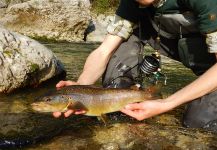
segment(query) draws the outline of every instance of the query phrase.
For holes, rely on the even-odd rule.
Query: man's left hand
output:
[[[159,114],[163,113],[170,110],[171,109],[171,105],[164,100],[163,99],[160,99],[156,100],[151,100],[138,103],[129,104],[125,106],[125,108],[120,111],[132,117],[138,119],[136,120],[141,120],[152,117]]]

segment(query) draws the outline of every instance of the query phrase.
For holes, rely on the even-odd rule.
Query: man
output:
[[[129,104],[120,111],[139,120],[141,120],[166,112],[182,104],[189,102],[183,121],[184,125],[188,127],[202,127],[217,120],[217,92],[215,91],[217,87],[217,66],[216,62],[217,54],[217,0],[130,0],[122,0],[116,12],[115,20],[108,27],[108,34],[102,44],[88,56],[82,73],[77,82],[69,81],[61,81],[55,86],[58,88],[65,86],[76,84],[85,85],[93,84],[104,74],[103,84],[107,85],[109,80],[114,79],[113,74],[118,71],[112,71],[108,68],[114,68],[120,64],[127,67],[131,64],[123,65],[126,62],[117,63],[122,56],[127,58],[133,57],[139,53],[140,45],[139,45],[141,37],[145,43],[149,43],[151,46],[155,46],[155,40],[159,35],[161,40],[160,47],[160,52],[174,59],[181,61],[185,65],[193,70],[196,75],[200,75],[197,79],[185,87],[166,98],[152,101],[146,101],[139,103]],[[73,113],[78,114],[85,113],[83,110],[75,112],[70,110],[64,113],[66,118]],[[58,118],[62,113],[56,112],[53,115]],[[134,78],[138,75],[135,71],[131,76]],[[138,24],[140,24],[139,35],[137,31]],[[129,48],[136,53],[131,54]],[[135,58],[133,63],[140,61]],[[116,70],[123,70],[121,67]]]

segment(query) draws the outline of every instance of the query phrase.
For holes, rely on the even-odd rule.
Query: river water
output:
[[[35,98],[46,93],[51,90],[55,89],[55,85],[58,81],[55,80],[45,83],[38,87],[34,88],[26,88],[9,95],[0,95],[0,125],[0,147],[13,147],[23,149],[36,150],[40,149],[45,150],[61,150],[59,149],[74,150],[93,150],[102,149],[115,150],[124,149],[128,150],[135,149],[135,150],[140,149],[142,150],[147,149],[217,149],[217,134],[213,132],[200,129],[189,129],[182,127],[181,121],[183,112],[185,107],[184,105],[164,114],[142,121],[137,121],[120,113],[115,113],[109,114],[110,122],[107,127],[95,117],[89,117],[81,115],[77,116],[73,116],[67,119],[62,117],[58,119],[53,118],[51,114],[36,114],[29,111],[29,104],[33,102]],[[82,70],[86,58],[91,51],[98,46],[98,44],[72,43],[44,43],[44,45],[51,49],[63,63],[67,72],[66,79],[76,80]],[[190,70],[185,68],[182,64],[164,57],[163,56],[162,63],[163,71],[167,77],[167,85],[162,88],[162,95],[165,97],[176,91],[196,78]]]

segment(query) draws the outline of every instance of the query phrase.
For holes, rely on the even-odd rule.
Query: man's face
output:
[[[137,2],[141,4],[142,5],[148,6],[154,2],[154,0],[134,0]]]

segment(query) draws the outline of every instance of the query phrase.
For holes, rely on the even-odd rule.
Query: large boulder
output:
[[[15,31],[33,38],[40,39],[52,40],[61,41],[83,41],[84,37],[84,33],[89,24],[90,16],[90,9],[89,11],[90,5],[89,0],[32,0],[26,2],[15,4],[14,5],[10,4],[6,11],[6,14],[2,17],[0,17],[0,23],[6,28],[12,31]]]
[[[11,32],[5,29],[0,28],[0,92],[8,93],[16,89],[27,86],[36,86],[42,82],[64,72],[64,68],[60,62],[50,50],[38,42],[27,37],[14,32]]]

